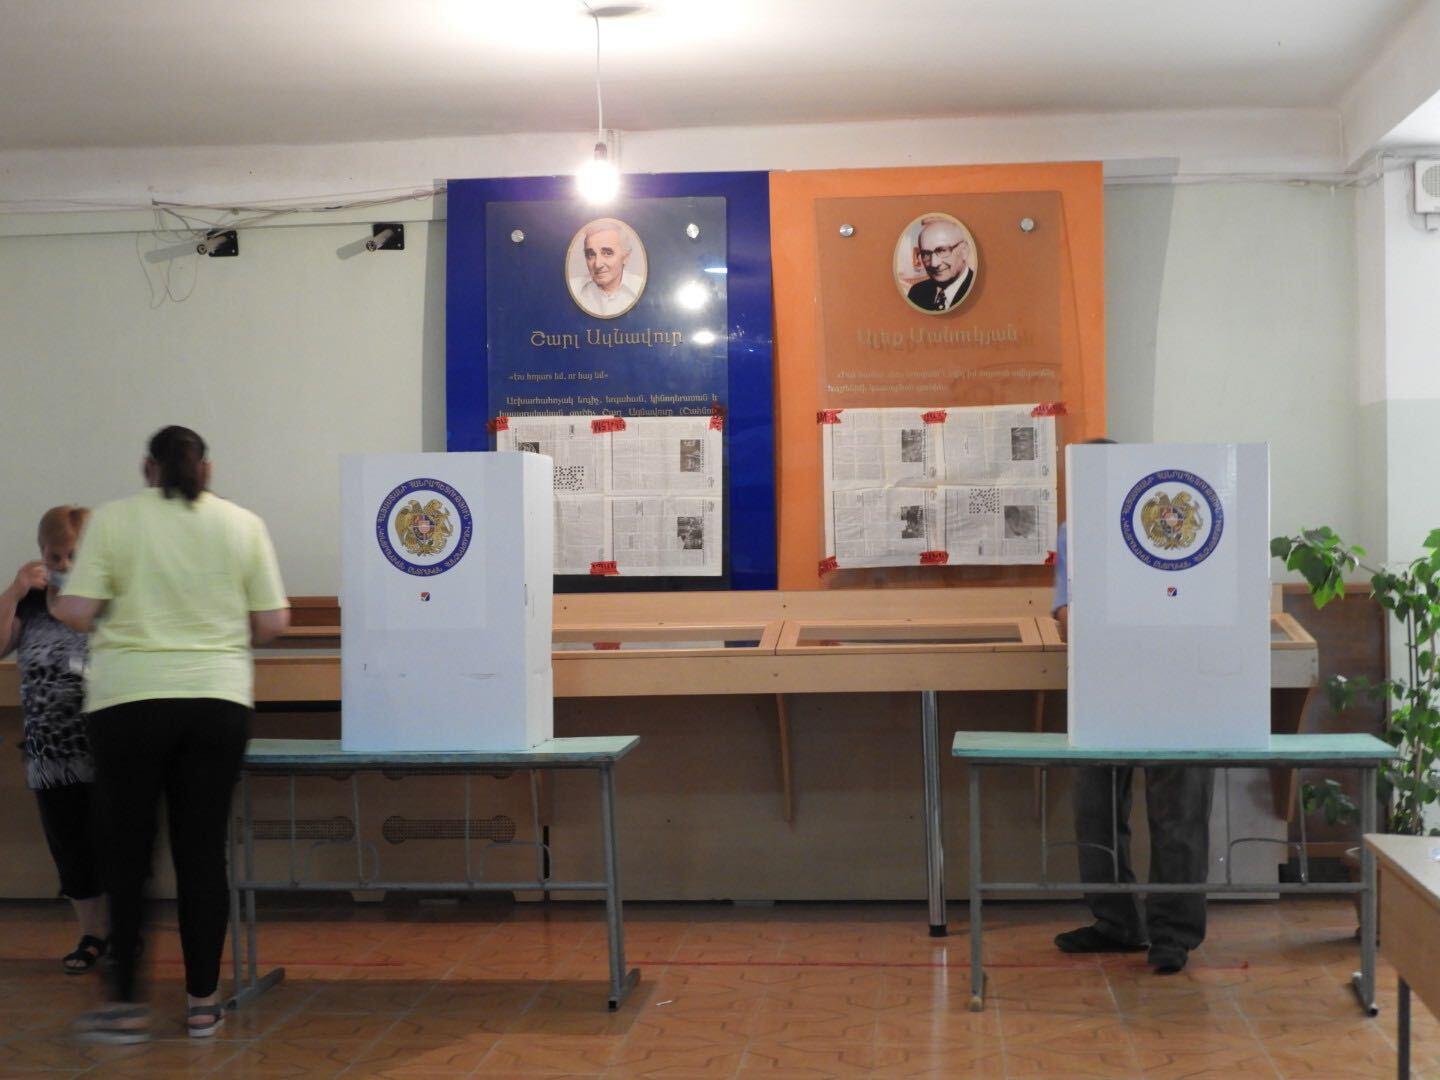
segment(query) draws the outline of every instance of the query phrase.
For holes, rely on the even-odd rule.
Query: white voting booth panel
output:
[[[552,459],[531,453],[436,453],[342,457],[342,745],[346,751],[506,751],[527,749],[553,737],[551,654],[553,534]]]
[[[1253,748],[1267,745],[1270,732],[1269,531],[1268,447],[1262,444],[1224,445],[1149,444],[1145,445],[1073,445],[1067,449],[1067,510],[1069,597],[1069,736],[1073,746],[1128,748]]]

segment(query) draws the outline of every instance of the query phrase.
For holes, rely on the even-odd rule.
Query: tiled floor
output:
[[[1288,900],[1277,904],[1212,904],[1210,939],[1180,976],[1155,977],[1140,954],[1099,959],[1063,957],[1049,944],[1054,932],[1079,924],[1077,905],[998,904],[986,910],[990,993],[983,1013],[968,1013],[968,940],[960,923],[949,939],[930,939],[920,905],[643,906],[627,908],[628,958],[644,972],[640,989],[617,1014],[605,1010],[606,945],[598,906],[439,906],[279,909],[262,913],[261,961],[287,966],[287,980],[259,1002],[230,1017],[217,1040],[206,1044],[185,1039],[173,915],[151,931],[158,1038],[144,1047],[100,1047],[70,1037],[69,1019],[95,999],[96,979],[63,975],[54,959],[71,946],[72,930],[58,905],[0,905],[0,1076],[451,1077],[459,1076],[756,1077],[885,1076],[1060,1077],[1393,1077],[1395,977],[1381,964],[1381,1017],[1363,1017],[1345,984],[1357,961],[1352,908],[1334,900]],[[1415,1075],[1440,1077],[1440,1026],[1416,1003]]]

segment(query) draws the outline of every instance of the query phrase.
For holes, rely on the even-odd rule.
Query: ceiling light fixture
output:
[[[595,87],[597,114],[597,135],[592,158],[581,165],[576,176],[577,191],[586,201],[597,204],[609,202],[619,193],[620,177],[618,166],[611,159],[603,121],[603,102],[601,90],[600,65],[601,58],[600,23],[602,18],[615,17],[633,14],[644,9],[639,4],[614,4],[595,8],[586,0],[581,1],[594,22],[595,32]]]

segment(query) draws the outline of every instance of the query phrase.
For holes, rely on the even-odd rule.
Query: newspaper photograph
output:
[[[721,431],[711,429],[708,416],[688,418],[636,418],[627,420],[625,429],[610,436],[610,473],[609,490],[613,492],[680,491],[713,493],[721,490],[722,464]]]
[[[942,482],[950,484],[1054,483],[1056,467],[1055,418],[1031,416],[1034,405],[947,409],[941,435],[943,462]]]
[[[937,513],[936,489],[913,487],[866,488],[831,492],[826,528],[828,548],[843,566],[917,565],[923,552],[934,550],[943,522]]]
[[[723,525],[720,499],[677,496],[616,496],[608,499],[614,561],[621,576],[718,576],[722,571],[721,548]]]
[[[591,417],[582,417],[512,417],[508,419],[508,429],[497,432],[497,450],[525,451],[547,455],[554,461],[554,489],[557,494],[602,494],[607,490],[608,436],[592,434]]]
[[[951,564],[1044,564],[1053,548],[1056,528],[1056,501],[1054,487],[1026,485],[1009,487],[987,486],[945,486],[940,488],[943,505],[944,546]]]
[[[593,564],[610,560],[609,500],[603,495],[573,495],[557,493],[554,500],[554,572],[558,574],[589,574]]]
[[[914,409],[846,409],[840,414],[839,423],[822,425],[824,470],[829,486],[834,490],[873,488],[896,484],[934,482],[940,477],[939,443],[929,425],[922,420],[922,411]]]

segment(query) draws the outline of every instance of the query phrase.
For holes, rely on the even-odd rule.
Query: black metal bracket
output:
[[[204,254],[210,257],[231,257],[238,256],[239,251],[238,242],[238,234],[236,230],[216,230],[208,233],[196,246],[197,253]]]
[[[400,223],[387,223],[372,223],[372,238],[364,244],[367,250],[372,252],[379,251],[404,250],[404,225]]]

